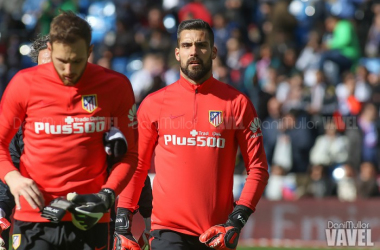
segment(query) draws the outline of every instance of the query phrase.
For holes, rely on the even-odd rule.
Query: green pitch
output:
[[[267,247],[238,247],[237,250],[315,250],[319,248],[287,248],[279,247],[281,248]],[[341,247],[337,247],[335,248],[321,248],[319,249],[328,250],[337,250],[344,249],[355,250],[359,250],[363,249],[363,248]],[[379,249],[377,248],[364,248],[368,250],[370,249],[371,250]]]

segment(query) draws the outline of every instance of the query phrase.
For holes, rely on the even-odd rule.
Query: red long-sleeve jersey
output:
[[[138,112],[139,144],[139,165],[131,181],[120,195],[118,206],[133,210],[137,208],[137,203],[141,189],[150,166],[153,154],[156,173],[153,183],[153,202],[152,229],[168,229],[191,235],[199,235],[213,225],[226,222],[228,215],[233,209],[233,177],[237,150],[239,145],[243,155],[248,176],[240,198],[237,203],[248,207],[254,210],[264,190],[269,176],[267,163],[262,141],[262,137],[259,120],[252,104],[245,96],[233,88],[211,77],[201,85],[194,85],[181,77],[180,80],[167,87],[148,96],[141,105]]]
[[[75,86],[64,86],[54,68],[52,62],[21,71],[13,78],[1,100],[0,109],[0,176],[3,181],[6,174],[12,170],[16,170],[11,161],[8,149],[8,145],[21,123],[25,121],[23,128],[25,147],[20,162],[20,171],[23,176],[33,179],[44,196],[46,204],[55,198],[74,191],[80,194],[99,192],[101,188],[111,188],[118,194],[125,186],[130,179],[137,166],[137,121],[135,115],[136,107],[134,103],[134,97],[130,82],[126,77],[116,72],[88,63],[82,77]],[[106,155],[104,151],[103,140],[103,134],[110,129],[111,119],[114,126],[119,128],[125,136],[128,144],[128,152],[121,163],[115,165],[113,170],[107,180]],[[19,220],[37,222],[47,222],[40,215],[37,209],[32,209],[25,199],[20,196],[21,210],[16,210],[14,218]],[[72,220],[68,213],[63,220]],[[110,216],[106,216],[100,221],[106,221]]]

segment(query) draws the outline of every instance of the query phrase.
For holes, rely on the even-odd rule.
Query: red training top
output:
[[[0,177],[4,182],[4,177],[7,173],[16,169],[12,164],[8,149],[8,145],[16,132],[22,121],[26,121],[23,131],[25,146],[20,162],[20,171],[23,176],[33,179],[43,194],[47,205],[53,199],[74,191],[80,194],[99,192],[101,188],[111,188],[118,194],[129,181],[137,165],[137,136],[134,97],[130,82],[124,75],[118,73],[93,64],[88,63],[84,72],[78,83],[74,86],[64,86],[56,72],[52,63],[48,63],[20,71],[11,81],[1,101],[0,110]],[[106,155],[104,151],[103,140],[104,133],[109,130],[112,117],[115,127],[119,128],[125,136],[128,144],[128,152],[120,164],[116,164],[107,181]],[[16,210],[14,218],[18,220],[37,222],[48,222],[41,217],[38,209],[33,210],[26,200],[20,196],[21,210]],[[68,212],[63,220],[71,220]],[[101,221],[109,220],[108,213]]]
[[[254,210],[263,192],[268,180],[268,167],[262,141],[262,136],[259,119],[252,104],[244,95],[233,88],[211,77],[201,85],[194,85],[181,77],[180,80],[169,86],[148,96],[141,105],[138,112],[139,132],[139,165],[131,181],[120,195],[118,206],[132,210],[136,209],[141,189],[151,164],[151,160],[153,153],[156,173],[153,183],[153,202],[152,229],[170,229],[181,233],[198,236],[213,225],[226,222],[228,215],[233,209],[233,181],[235,162],[238,146],[240,146],[248,174],[247,180],[238,203]]]

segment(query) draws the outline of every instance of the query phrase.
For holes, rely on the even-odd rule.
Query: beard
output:
[[[212,69],[212,60],[210,55],[210,58],[205,62],[198,58],[194,57],[187,60],[185,67],[181,65],[181,71],[190,79],[194,81],[198,81],[205,77]],[[191,61],[195,61],[200,65],[194,66],[190,70],[190,62],[193,62]]]

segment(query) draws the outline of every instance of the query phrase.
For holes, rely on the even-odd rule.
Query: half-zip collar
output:
[[[193,84],[183,77],[181,76],[180,75],[179,84],[187,90],[192,92],[201,93],[205,93],[213,86],[211,86],[214,80],[213,75],[201,84],[196,84],[198,85]]]

